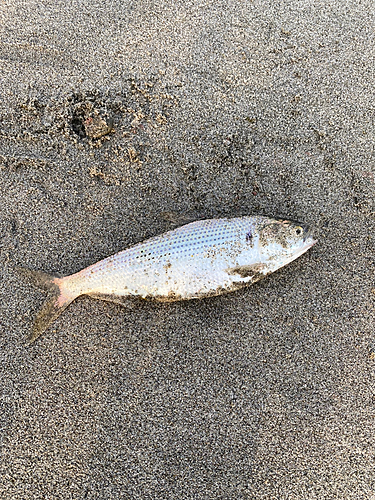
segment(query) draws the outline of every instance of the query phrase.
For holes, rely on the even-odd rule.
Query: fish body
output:
[[[246,216],[237,218],[202,220],[191,223],[147,240],[96,263],[75,274],[61,278],[38,273],[37,281],[43,282],[45,288],[49,289],[51,295],[37,316],[32,335],[32,340],[38,337],[77,296],[84,295],[120,303],[130,297],[137,297],[162,301],[172,301],[207,297],[231,291],[255,282],[295,259],[308,250],[315,242],[311,236],[308,227],[301,223],[258,216]]]

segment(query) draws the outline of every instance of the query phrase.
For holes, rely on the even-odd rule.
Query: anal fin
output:
[[[114,294],[104,294],[95,292],[93,293],[86,294],[89,296],[95,299],[111,302],[120,305],[124,307],[132,308],[133,305],[134,297],[128,295],[126,296],[122,296]]]

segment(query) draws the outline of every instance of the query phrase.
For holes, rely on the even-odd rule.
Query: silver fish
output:
[[[238,289],[255,282],[296,259],[316,243],[305,224],[288,220],[274,219],[261,216],[247,216],[231,219],[216,219],[196,221],[147,240],[96,263],[72,275],[63,277],[51,276],[38,271],[25,271],[36,283],[49,291],[49,296],[36,317],[30,340],[35,341],[71,302],[80,295],[88,295],[93,297],[118,303],[123,303],[131,297],[167,302],[213,296]]]

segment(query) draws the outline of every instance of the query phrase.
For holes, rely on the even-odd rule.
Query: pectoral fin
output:
[[[242,278],[246,279],[247,282],[253,283],[265,277],[268,273],[263,271],[268,267],[263,263],[258,263],[254,264],[241,266],[237,266],[232,268],[227,269],[226,272],[231,275],[237,275]]]

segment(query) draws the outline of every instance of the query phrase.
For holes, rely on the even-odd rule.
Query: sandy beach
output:
[[[74,0],[70,2],[6,0],[0,3],[0,380],[0,497],[5,500],[368,500],[375,499],[375,326],[375,265],[374,2],[293,0],[129,1]],[[30,346],[26,340],[45,295],[19,277],[16,266],[63,275],[71,274],[131,245],[195,219],[242,216],[254,214],[289,218],[313,225],[319,242],[305,255],[252,287],[219,297],[168,304],[141,303],[128,308],[84,297],[77,299],[42,337]]]

